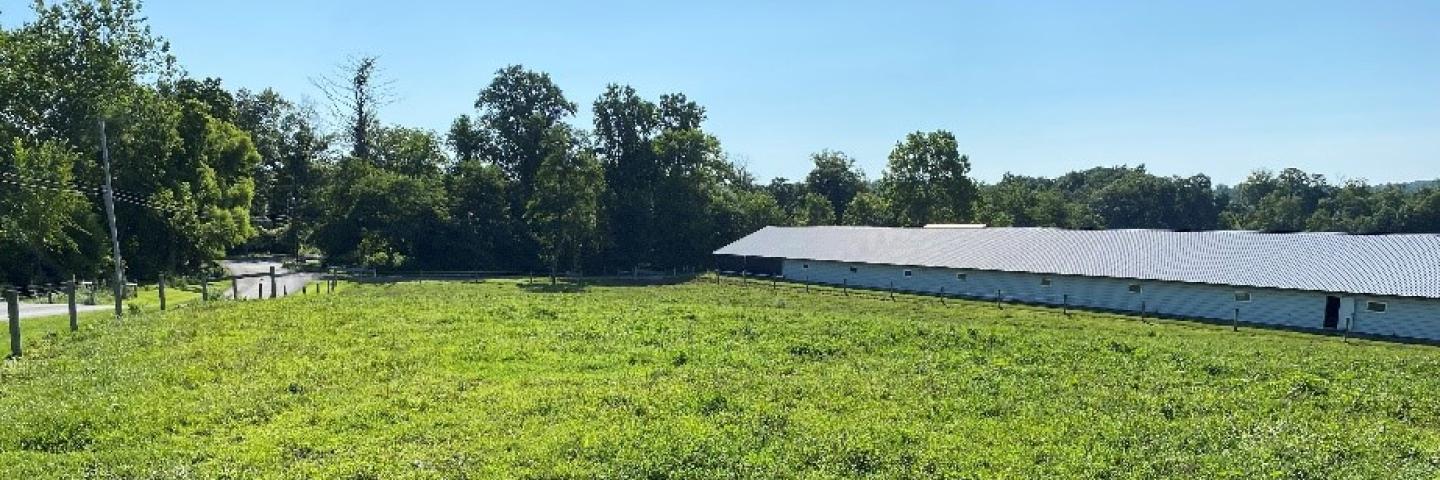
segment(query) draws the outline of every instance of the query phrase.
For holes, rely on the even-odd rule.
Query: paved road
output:
[[[297,273],[292,275],[278,276],[290,272],[278,262],[265,260],[227,260],[220,263],[230,274],[239,275],[268,273],[271,266],[275,267],[277,275],[275,288],[279,289],[275,296],[283,296],[287,294],[300,294],[302,289],[306,284],[315,281],[316,275],[309,273]],[[260,298],[261,286],[263,282],[264,298],[269,298],[271,294],[271,287],[268,276],[262,277],[238,279],[238,286],[241,299],[255,299]],[[233,290],[227,290],[224,294],[228,297],[232,296]],[[313,291],[315,286],[309,287]]]
[[[51,304],[21,303],[19,307],[20,319],[60,315],[68,315],[68,304]],[[113,305],[89,305],[77,304],[77,312],[85,312],[109,309],[113,309]],[[0,308],[3,308],[3,301],[0,301]]]

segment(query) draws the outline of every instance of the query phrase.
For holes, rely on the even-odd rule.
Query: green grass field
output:
[[[849,298],[704,283],[640,287],[534,288],[506,280],[478,284],[440,283],[348,286],[338,294],[241,303],[194,304],[162,314],[147,309],[117,325],[104,314],[85,315],[81,332],[52,331],[28,336],[26,357],[0,371],[0,478],[102,477],[303,478],[695,478],[772,477],[1149,478],[1431,478],[1440,471],[1440,348],[1391,344],[1178,322],[1143,323],[1136,318],[967,303]]]

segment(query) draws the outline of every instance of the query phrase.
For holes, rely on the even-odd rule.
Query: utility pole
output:
[[[123,316],[123,294],[124,284],[123,261],[121,255],[114,206],[111,166],[106,135],[105,122],[102,118],[99,123],[102,155],[105,177],[103,195],[112,246],[114,263],[114,290],[115,312],[117,321]]]

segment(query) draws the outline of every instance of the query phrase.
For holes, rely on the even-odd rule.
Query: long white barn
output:
[[[1091,231],[1033,228],[766,227],[714,252],[720,270],[780,276],[793,281],[1061,305],[1204,319],[1268,324],[1301,329],[1344,330],[1367,335],[1440,340],[1440,234],[1352,235],[1329,233],[1274,234],[1232,231],[1182,232],[1151,230],[1109,230]]]

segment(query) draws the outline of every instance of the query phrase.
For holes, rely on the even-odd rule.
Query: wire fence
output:
[[[148,309],[166,310],[180,305],[224,301],[243,301],[269,299],[295,295],[333,294],[341,280],[361,278],[360,272],[336,269],[321,272],[309,271],[282,272],[272,269],[268,272],[194,278],[178,277],[162,277],[153,283],[127,282],[121,290],[121,298],[115,299],[114,284],[98,279],[94,280],[14,286],[0,285],[6,308],[10,341],[10,359],[22,356],[21,321],[69,314],[69,331],[79,331],[79,313],[108,310],[113,304],[116,321]]]

